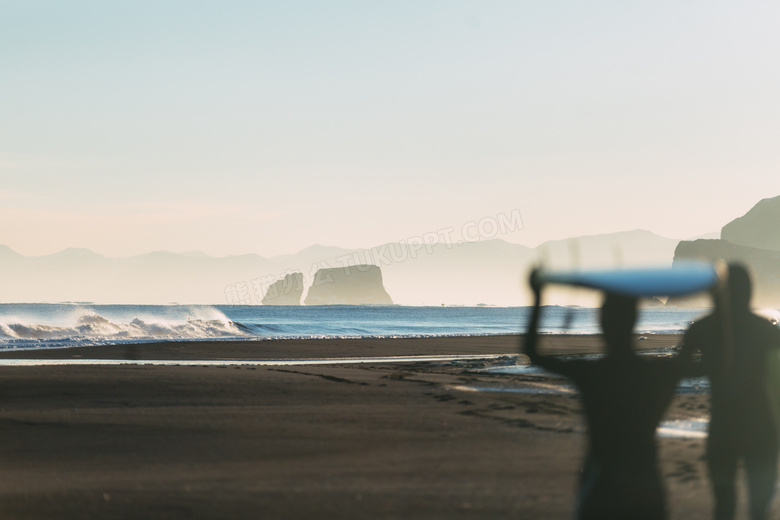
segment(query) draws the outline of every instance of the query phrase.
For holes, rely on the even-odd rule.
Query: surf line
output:
[[[22,366],[134,366],[272,366],[338,365],[347,364],[424,363],[490,360],[515,356],[511,354],[481,354],[474,355],[389,356],[383,357],[317,358],[289,359],[257,360],[129,360],[117,359],[0,359],[0,367]]]

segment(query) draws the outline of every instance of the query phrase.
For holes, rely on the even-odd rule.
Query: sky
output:
[[[456,234],[471,223],[520,213],[523,224],[495,237],[532,246],[548,240],[642,228],[670,238],[688,238],[715,231],[763,198],[780,195],[780,31],[780,4],[768,1],[478,1],[308,2],[222,1],[0,1],[0,242],[27,256],[49,254],[68,247],[83,247],[108,256],[127,256],[156,250],[201,251],[214,256],[249,253],[266,256],[293,253],[315,243],[356,249],[452,229]]]

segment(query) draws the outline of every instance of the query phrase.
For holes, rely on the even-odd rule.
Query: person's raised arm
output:
[[[714,305],[712,313],[708,317],[697,320],[685,331],[681,348],[678,354],[678,359],[683,371],[683,377],[702,377],[712,374],[716,368],[715,357],[721,358],[723,354],[724,332],[724,320],[730,319],[725,310],[724,296],[720,285],[715,285],[709,292]]]
[[[564,361],[556,357],[539,353],[538,348],[538,332],[541,313],[541,301],[542,283],[540,279],[538,269],[534,269],[531,273],[529,279],[529,283],[534,295],[534,304],[528,328],[523,338],[522,353],[528,356],[531,362],[547,370],[568,376],[572,378],[574,374],[573,370],[580,364],[574,361]]]
[[[529,277],[529,283],[534,296],[534,307],[533,307],[530,321],[524,337],[522,348],[523,353],[528,356],[533,363],[538,363],[543,357],[538,352],[538,332],[541,310],[541,297],[542,285],[539,279],[538,270],[534,268]]]

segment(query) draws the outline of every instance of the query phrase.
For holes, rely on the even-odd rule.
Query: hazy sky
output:
[[[525,227],[501,238],[533,246],[547,239],[641,228],[678,239],[718,230],[762,198],[780,194],[780,3],[719,1],[394,1],[390,2],[132,1],[58,1],[0,2],[0,242],[29,255],[48,254],[66,247],[85,247],[112,257],[158,250],[201,250],[214,255],[256,252],[265,256],[294,252],[313,243],[366,248],[519,210]]]

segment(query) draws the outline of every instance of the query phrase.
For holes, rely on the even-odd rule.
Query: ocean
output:
[[[456,336],[515,334],[525,330],[530,314],[530,307],[445,307],[387,306],[315,306],[151,305],[102,305],[70,304],[0,304],[0,349],[24,349],[160,341],[223,340],[252,340],[294,338],[346,338]],[[587,334],[599,332],[597,309],[547,306],[544,310],[541,332],[549,334]],[[649,307],[642,310],[636,332],[646,334],[670,334],[683,332],[692,321],[706,313],[706,309]]]

